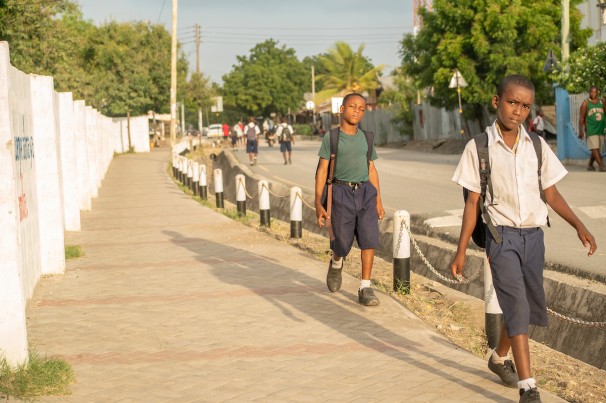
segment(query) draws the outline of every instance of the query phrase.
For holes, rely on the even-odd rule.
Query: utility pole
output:
[[[316,118],[315,91],[315,68],[313,64],[312,63],[311,69],[311,73],[312,81],[311,86],[312,84],[312,100],[314,104],[313,107],[312,111],[313,121],[313,130],[317,129],[316,128]]]
[[[195,25],[196,45],[196,73],[200,75],[200,25],[196,23]],[[201,135],[203,130],[203,124],[202,111],[201,98],[200,94],[196,94],[198,95],[198,130],[200,131]]]
[[[569,32],[569,16],[570,0],[561,0],[562,14],[562,19],[561,23],[562,29],[561,35],[562,39],[562,67],[565,68],[564,64],[566,63],[569,56],[569,45],[570,41]]]
[[[172,0],[172,30],[171,53],[171,77],[170,100],[171,121],[170,122],[170,132],[171,146],[174,146],[176,142],[177,116],[177,105],[176,101],[177,89],[177,22],[178,0]]]

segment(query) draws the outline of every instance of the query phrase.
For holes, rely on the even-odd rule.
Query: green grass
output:
[[[66,245],[65,248],[65,259],[68,260],[78,258],[84,255],[84,254],[80,246],[74,245]]]
[[[29,361],[16,367],[11,367],[4,358],[0,359],[0,397],[4,396],[27,400],[32,400],[37,397],[53,395],[69,395],[71,392],[69,385],[74,381],[74,375],[71,366],[66,362],[62,360],[53,358],[41,357],[34,351],[30,351],[29,356]]]

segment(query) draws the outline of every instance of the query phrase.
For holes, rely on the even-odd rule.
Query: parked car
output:
[[[221,138],[223,137],[223,133],[222,126],[221,124],[210,124],[208,128],[206,134],[208,138]]]

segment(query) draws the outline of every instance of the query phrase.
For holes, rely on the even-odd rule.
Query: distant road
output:
[[[382,198],[388,217],[400,209],[408,210],[412,216],[422,214],[432,218],[428,223],[444,232],[459,235],[463,202],[461,188],[450,180],[459,159],[459,155],[444,155],[388,148],[379,148],[376,164],[380,177]],[[544,228],[547,248],[546,256],[548,260],[590,274],[596,274],[606,278],[606,173],[584,171],[584,166],[567,166],[569,173],[557,186],[575,212],[580,217],[597,239],[599,249],[594,256],[588,258],[572,227],[550,210],[551,228]],[[251,167],[254,172],[272,181],[279,181],[287,185],[301,187],[305,194],[313,195],[315,169],[317,165],[320,141],[300,141],[293,146],[293,165],[283,165],[282,155],[276,146],[269,148],[262,140],[258,165]],[[248,157],[241,148],[235,155],[240,162],[248,164]]]

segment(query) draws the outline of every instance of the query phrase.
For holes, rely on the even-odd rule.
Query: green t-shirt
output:
[[[586,132],[587,136],[598,135],[605,135],[605,109],[600,99],[598,99],[597,103],[592,103],[588,97],[587,101],[586,124]]]
[[[353,182],[361,182],[368,181],[368,176],[367,155],[368,147],[364,133],[359,129],[355,135],[348,135],[342,131],[339,132],[338,148],[337,152],[334,178],[339,180]],[[330,130],[323,137],[321,148],[318,154],[323,159],[330,160]],[[369,159],[375,161],[378,157],[374,145],[372,145],[371,158]]]

